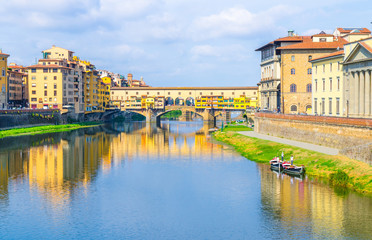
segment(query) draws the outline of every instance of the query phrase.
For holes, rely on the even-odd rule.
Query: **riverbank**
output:
[[[245,157],[253,161],[261,163],[269,164],[269,160],[276,156],[280,156],[283,151],[287,159],[292,155],[294,156],[296,165],[304,165],[306,168],[306,174],[311,177],[319,177],[329,180],[330,184],[346,187],[360,193],[367,195],[372,196],[372,167],[366,163],[351,159],[341,155],[333,156],[279,143],[246,136],[239,134],[234,131],[223,131],[225,132],[216,131],[213,135],[216,140],[226,143],[234,147],[236,151],[243,155]]]
[[[49,133],[67,131],[83,128],[92,127],[97,126],[101,124],[100,122],[85,122],[83,123],[70,124],[62,125],[53,125],[41,126],[22,128],[16,128],[8,130],[4,130],[0,131],[0,138],[10,137],[12,136],[31,135]]]

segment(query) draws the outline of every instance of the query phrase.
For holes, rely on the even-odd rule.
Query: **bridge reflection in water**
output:
[[[28,182],[31,190],[35,190],[42,194],[46,200],[55,205],[65,204],[76,187],[85,188],[90,182],[96,178],[98,172],[102,170],[103,174],[108,173],[115,164],[122,164],[127,161],[146,156],[150,159],[155,155],[165,159],[176,157],[178,159],[189,159],[193,156],[197,159],[208,159],[215,154],[224,154],[223,146],[211,143],[206,136],[209,130],[214,125],[203,124],[203,122],[169,122],[162,123],[160,128],[143,122],[135,122],[126,124],[118,123],[95,128],[80,129],[75,131],[31,136],[26,136],[4,139],[0,139],[0,201],[8,202],[10,180],[14,184]]]
[[[331,239],[370,239],[372,203],[372,199],[361,197],[355,194],[332,188],[315,180],[293,178],[271,172],[267,165],[256,164],[239,157],[225,146],[213,143],[206,135],[210,126],[201,122],[163,122],[160,128],[143,123],[138,123],[122,124],[118,123],[94,128],[80,129],[75,131],[4,139],[0,140],[0,217],[8,216],[7,211],[12,212],[18,203],[17,211],[21,211],[24,204],[31,204],[52,213],[53,220],[65,219],[68,214],[73,215],[71,208],[83,211],[76,206],[80,204],[79,199],[95,197],[96,188],[105,188],[110,191],[110,186],[102,184],[102,175],[113,176],[121,166],[136,161],[167,161],[212,163],[217,158],[216,162],[227,159],[225,167],[232,165],[231,161],[236,161],[242,172],[230,172],[238,181],[231,187],[237,195],[232,197],[255,209],[257,218],[252,220],[262,227],[258,235],[263,238],[322,239],[326,236]],[[218,180],[230,182],[229,174],[224,176],[215,176]],[[258,192],[245,190],[258,188]],[[232,203],[224,200],[224,204]],[[28,202],[23,202],[25,198]]]

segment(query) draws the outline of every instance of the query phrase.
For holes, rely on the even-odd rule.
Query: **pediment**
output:
[[[362,61],[367,59],[371,59],[372,58],[372,54],[371,49],[369,49],[361,44],[362,43],[358,43],[354,48],[346,59],[345,58],[345,63],[349,63]]]

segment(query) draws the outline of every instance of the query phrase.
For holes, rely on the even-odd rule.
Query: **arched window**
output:
[[[297,106],[296,105],[292,105],[290,109],[292,109],[290,110],[296,112],[297,110]]]
[[[311,75],[312,73],[312,68],[308,68],[307,73],[307,74]]]
[[[295,75],[295,69],[293,67],[291,70],[291,75]]]
[[[306,87],[306,91],[308,92],[312,92],[312,84],[307,84]]]
[[[297,88],[296,84],[291,84],[290,87],[290,92],[297,92]]]
[[[295,56],[293,54],[291,57],[291,61],[294,62],[295,60]]]

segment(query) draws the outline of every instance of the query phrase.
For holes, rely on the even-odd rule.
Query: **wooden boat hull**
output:
[[[303,168],[285,168],[284,167],[283,172],[289,175],[297,175],[295,176],[303,175],[305,173],[305,169]]]

